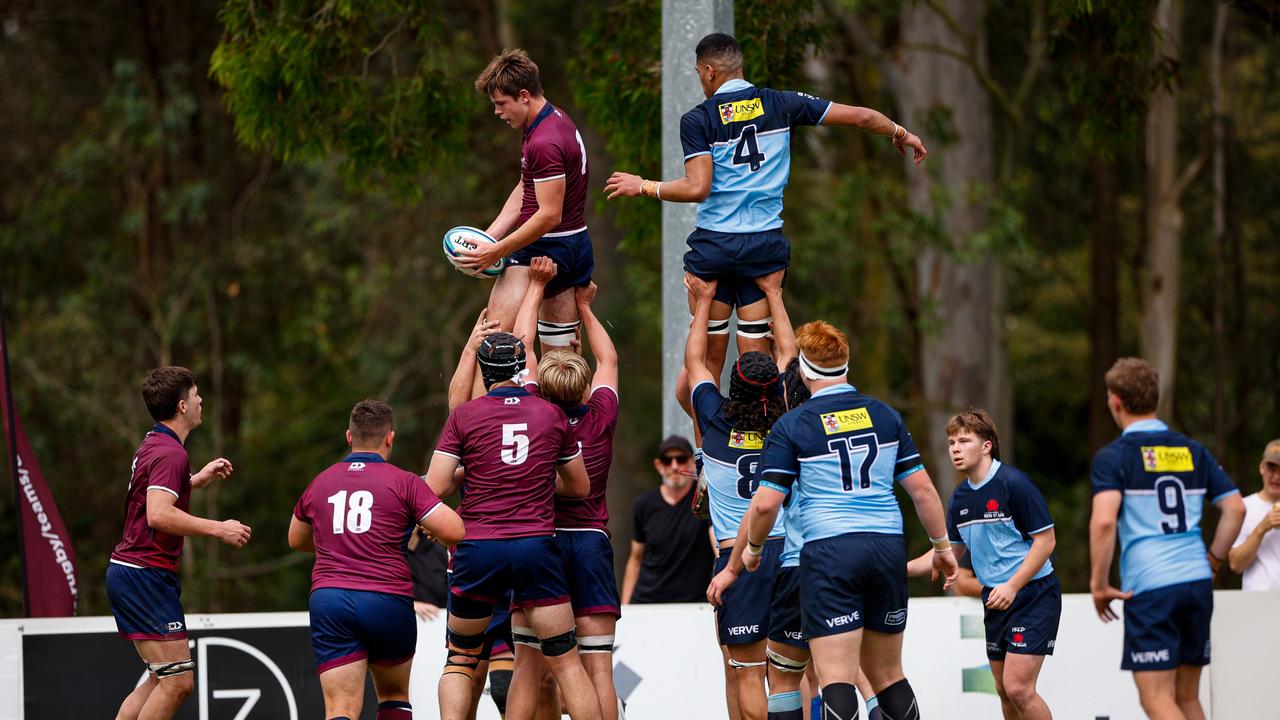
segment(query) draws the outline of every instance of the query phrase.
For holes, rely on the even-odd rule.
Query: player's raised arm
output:
[[[148,526],[155,530],[171,535],[189,536],[198,535],[213,537],[233,547],[242,547],[250,540],[251,528],[231,518],[221,522],[192,515],[176,506],[178,497],[166,488],[157,487],[148,490],[146,497],[146,519]]]
[[[615,171],[607,180],[604,190],[608,201],[620,196],[627,197],[646,196],[669,202],[700,203],[706,200],[711,190],[713,171],[713,162],[710,154],[700,154],[686,159],[685,164],[686,175],[678,179],[667,181],[645,179],[638,175]]]
[[[794,357],[798,357],[798,348],[793,327],[786,309],[782,293],[782,284],[787,270],[781,269],[772,273],[755,279],[756,284],[765,294],[772,320],[773,354],[780,372],[784,371]]]
[[[539,310],[543,300],[548,283],[554,278],[558,271],[556,264],[548,257],[532,258],[529,275],[530,283],[527,288],[516,318],[512,333],[524,343],[526,351],[526,367],[529,371],[531,380],[536,380],[537,364],[537,357],[533,342],[537,335],[537,325]]]
[[[695,388],[702,382],[713,382],[717,380],[706,366],[705,360],[708,337],[707,330],[711,307],[716,287],[716,281],[706,281],[686,271],[685,276],[685,285],[695,302],[694,315],[686,345],[684,359],[689,388]]]
[[[460,356],[457,368],[450,382],[448,393],[448,406],[450,411],[472,399],[472,393],[475,382],[475,373],[477,365],[476,353],[481,341],[489,335],[500,331],[499,321],[492,321],[487,318],[487,310],[482,310]]]
[[[587,286],[575,289],[575,298],[586,341],[595,359],[596,369],[592,379],[592,387],[607,386],[617,391],[619,380],[617,351],[606,329],[594,313],[591,307],[597,292],[597,286],[592,283]]]
[[[820,124],[824,126],[850,126],[857,127],[875,135],[890,137],[893,144],[900,154],[905,156],[906,148],[912,148],[914,161],[917,166],[926,158],[927,151],[919,138],[878,111],[869,108],[832,103]]]

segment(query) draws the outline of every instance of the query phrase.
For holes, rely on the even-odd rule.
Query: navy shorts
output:
[[[614,560],[612,544],[608,536],[595,530],[557,530],[556,541],[561,549],[570,598],[575,618],[599,614],[610,614],[621,618],[619,595],[614,570]]]
[[[310,593],[309,604],[312,642],[318,673],[363,659],[375,665],[398,665],[412,657],[416,649],[417,625],[411,597],[378,592],[333,588],[320,588]]]
[[[687,242],[689,249],[684,256],[684,268],[694,275],[705,280],[717,279],[718,283],[714,299],[734,307],[746,306],[764,299],[764,295],[753,279],[790,267],[790,244],[778,229],[756,233],[727,233],[698,229],[689,235]]]
[[[748,644],[764,640],[770,631],[770,608],[774,593],[774,585],[784,544],[783,537],[767,539],[764,546],[759,567],[753,572],[743,571],[722,596],[723,604],[715,609],[718,637],[721,645]],[[727,564],[731,551],[726,549],[721,552],[715,563],[713,574],[718,574]]]
[[[590,284],[594,269],[594,259],[592,242],[586,229],[571,235],[552,237],[545,236],[511,254],[508,258],[508,266],[529,266],[533,258],[545,256],[554,261],[557,267],[557,273],[546,288],[545,297],[551,297],[566,289],[576,287],[584,287]]]
[[[552,535],[522,538],[464,541],[457,545],[454,552],[450,591],[452,595],[472,601],[469,605],[495,606],[510,590],[512,609],[555,605],[570,602],[561,548]],[[483,612],[473,607],[465,614],[457,610],[451,599],[450,612],[460,617],[484,617],[493,611]]]
[[[800,572],[798,566],[779,567],[775,580],[773,596],[770,611],[770,624],[768,640],[794,647],[808,649],[808,644],[803,635],[801,616],[800,583]]]
[[[1014,601],[1008,609],[1001,611],[986,609],[984,618],[986,631],[987,653],[989,660],[1002,661],[1008,653],[1032,655],[1053,655],[1061,614],[1061,589],[1058,576],[1051,574],[1045,577],[1032,581],[1019,591]],[[981,598],[985,607],[991,589],[983,587]]]
[[[510,599],[509,597],[495,607],[495,612],[485,633],[485,644],[482,654],[482,658],[487,658],[507,652],[512,652],[514,645],[512,634],[512,624],[510,610]]]
[[[112,614],[120,634],[127,640],[180,640],[188,638],[184,613],[180,601],[180,582],[178,573],[158,568],[141,568],[109,563],[107,571],[107,591]]]
[[[1210,663],[1210,626],[1213,610],[1213,589],[1211,580],[1206,579],[1154,589],[1137,594],[1124,603],[1124,652],[1121,669],[1135,671],[1168,670],[1182,665],[1204,666]]]
[[[811,638],[851,632],[863,628],[880,633],[902,633],[906,627],[908,593],[906,571],[906,548],[903,536],[871,533],[850,533],[807,542],[801,551],[800,580],[802,587],[802,622],[806,637]]]

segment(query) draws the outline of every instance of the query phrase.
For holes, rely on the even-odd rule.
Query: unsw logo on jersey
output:
[[[741,431],[733,428],[728,435],[728,446],[732,448],[743,450],[762,450],[764,442],[764,434],[754,431]]]
[[[1142,446],[1141,450],[1145,472],[1194,472],[1194,461],[1189,447],[1181,446]]]
[[[729,124],[733,122],[742,122],[763,116],[764,111],[762,98],[753,98],[751,99],[720,104],[718,110],[722,124]]]
[[[873,422],[866,408],[851,409],[825,413],[820,416],[824,431],[828,435],[857,430],[872,428]]]

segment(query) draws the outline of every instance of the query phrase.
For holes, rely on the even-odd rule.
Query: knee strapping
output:
[[[765,661],[751,662],[743,662],[729,657],[728,664],[729,666],[735,669],[743,669],[748,668],[763,667],[767,664]]]
[[[859,716],[859,707],[856,689],[854,685],[847,683],[833,683],[822,688],[822,720],[856,720]]]
[[[159,679],[178,675],[193,671],[195,664],[194,660],[189,659],[181,661],[146,663],[147,669]]]
[[[772,321],[772,317],[767,317],[760,320],[752,321],[739,321],[737,329],[737,334],[741,337],[753,339],[761,339],[770,337],[772,333],[771,325]]]
[[[729,335],[729,330],[730,320],[728,318],[721,320],[709,320],[707,327],[707,335]]]
[[[876,698],[884,720],[919,720],[920,714],[916,697],[908,681],[905,678],[877,693]]]
[[[559,635],[553,637],[540,640],[543,655],[547,657],[556,657],[564,655],[574,649],[577,644],[575,627]]]
[[[585,654],[600,654],[613,652],[615,635],[598,635],[596,636],[586,636],[577,638],[577,643],[580,653]]]
[[[576,321],[567,323],[560,323],[538,320],[537,325],[539,338],[542,344],[549,347],[568,347],[575,338],[580,322]]]
[[[509,666],[507,669],[491,669],[489,674],[490,694],[498,710],[500,715],[505,715],[508,695],[513,673]]]
[[[447,646],[447,656],[443,674],[459,674],[473,679],[480,660],[486,643],[484,634],[466,635],[448,628],[446,632]]]
[[[512,625],[512,636],[513,642],[517,645],[521,645],[535,649],[541,649],[541,642],[532,629],[528,627],[518,626]]]
[[[804,673],[809,663],[808,658],[802,661],[789,658],[777,652],[771,648],[766,648],[766,657],[769,664],[781,672],[794,673]]]

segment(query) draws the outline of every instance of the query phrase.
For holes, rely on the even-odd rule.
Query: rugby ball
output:
[[[460,258],[458,251],[462,249],[473,250],[477,249],[484,244],[496,244],[496,240],[485,232],[474,227],[466,226],[458,226],[447,231],[443,238],[443,249],[447,259],[460,271],[471,276],[491,279],[495,278],[503,272],[506,262],[506,258],[502,258],[492,265],[477,272],[459,265]]]

